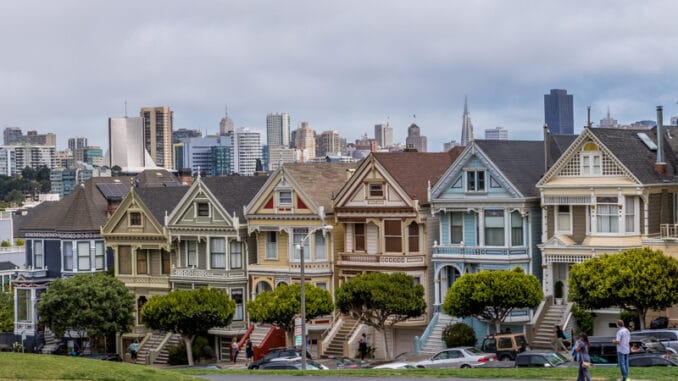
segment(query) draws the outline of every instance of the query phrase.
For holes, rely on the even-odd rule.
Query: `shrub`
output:
[[[25,245],[25,241],[24,240],[19,238],[15,240],[15,244],[18,246],[23,246]]]
[[[183,345],[180,345],[169,348],[168,353],[168,365],[183,365],[188,364],[188,361],[185,346]]]
[[[593,319],[595,315],[592,313],[579,307],[578,305],[574,304],[571,310],[571,312],[578,326],[576,333],[584,332],[588,335],[593,335]]]
[[[448,348],[462,346],[475,346],[477,340],[475,335],[475,331],[468,325],[463,323],[449,324],[443,331],[442,338]]]
[[[193,356],[195,360],[204,359],[210,359],[214,358],[214,351],[210,345],[209,347],[209,340],[201,335],[195,338],[192,346]],[[173,365],[183,365],[188,364],[188,360],[186,352],[185,345],[179,345],[169,349],[168,364]]]
[[[0,246],[5,247],[10,247],[11,245],[11,243],[9,241],[5,240],[3,240],[0,245]]]

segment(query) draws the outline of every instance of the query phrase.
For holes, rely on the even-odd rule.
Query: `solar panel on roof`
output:
[[[102,194],[107,200],[122,200],[128,192],[128,187],[121,183],[101,183],[96,185],[99,190]]]

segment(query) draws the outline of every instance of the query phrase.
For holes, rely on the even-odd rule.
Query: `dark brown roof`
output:
[[[374,158],[385,168],[394,179],[408,194],[412,199],[418,199],[421,204],[429,203],[427,199],[429,181],[432,187],[445,172],[464,149],[464,147],[454,147],[450,151],[439,153],[405,152],[373,153]]]
[[[351,175],[350,171],[355,169],[359,163],[295,163],[293,164],[284,164],[283,169],[288,174],[302,187],[301,191],[307,194],[317,206],[323,206],[326,214],[332,212],[332,198],[341,188]]]

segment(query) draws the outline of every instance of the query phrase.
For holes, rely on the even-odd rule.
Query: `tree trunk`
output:
[[[640,330],[644,330],[645,328],[645,323],[646,317],[648,310],[646,309],[641,309],[639,310]]]
[[[499,320],[495,320],[495,333],[497,334],[501,333],[501,321]]]
[[[387,360],[391,360],[391,355],[387,341],[386,332],[387,327],[386,329],[386,327],[381,330],[383,335],[383,339],[384,351],[386,359]]]
[[[192,349],[192,343],[195,336],[190,336],[182,335],[186,348],[186,352],[189,366],[193,366],[194,364]]]

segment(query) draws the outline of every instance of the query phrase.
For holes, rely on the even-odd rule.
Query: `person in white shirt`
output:
[[[613,340],[613,344],[616,344],[618,365],[620,369],[622,376],[622,381],[627,381],[629,378],[629,364],[630,342],[630,334],[629,330],[625,326],[623,320],[618,320],[617,323],[618,330],[616,334],[615,340]]]

